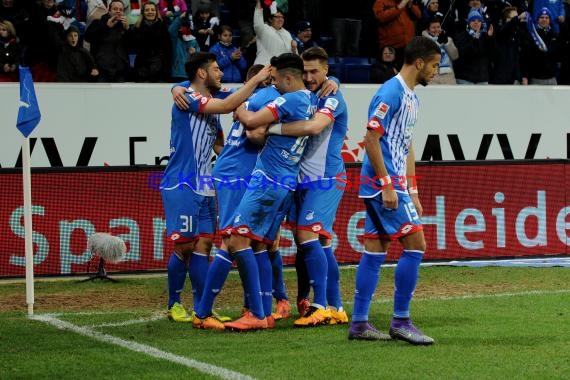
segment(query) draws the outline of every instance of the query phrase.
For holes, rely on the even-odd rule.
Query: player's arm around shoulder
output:
[[[331,110],[325,107],[317,111],[311,119],[307,120],[301,120],[283,124],[275,124],[270,126],[268,130],[268,134],[278,134],[297,137],[304,136],[315,136],[319,134],[329,125],[334,121]]]

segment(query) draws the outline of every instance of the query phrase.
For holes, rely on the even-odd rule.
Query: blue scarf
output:
[[[540,51],[544,52],[548,52],[548,49],[546,45],[538,33],[532,19],[531,15],[527,11],[527,17],[526,21],[527,23],[527,27],[529,34]]]

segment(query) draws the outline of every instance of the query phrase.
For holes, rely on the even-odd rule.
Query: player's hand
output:
[[[419,197],[418,193],[413,193],[415,194],[410,194],[410,198],[411,198],[414,205],[416,209],[418,216],[421,218],[423,214],[423,208],[419,199]]]
[[[487,34],[490,37],[492,37],[494,33],[494,29],[492,24],[491,24],[488,29]]]
[[[186,88],[179,86],[175,86],[171,91],[173,98],[174,103],[175,103],[178,108],[185,111],[189,109],[189,105],[190,105],[189,101],[186,97],[185,95],[188,91],[189,92]]]
[[[332,94],[336,94],[339,88],[338,84],[335,81],[328,79],[323,84],[317,95],[319,98],[328,96]]]
[[[384,208],[387,209],[393,209],[393,210],[397,209],[398,205],[398,197],[396,191],[392,188],[393,187],[389,185],[381,192]]]
[[[239,110],[245,110],[245,103],[242,103],[233,113],[233,120],[239,120],[238,115],[238,111],[242,112],[244,112]]]
[[[271,69],[272,67],[271,65],[267,65],[262,69],[252,78],[250,79],[252,80],[257,84],[261,83],[270,77],[271,73]]]
[[[441,44],[447,44],[448,42],[448,37],[445,31],[443,29],[437,39],[437,42]]]

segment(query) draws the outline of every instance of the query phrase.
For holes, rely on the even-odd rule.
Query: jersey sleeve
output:
[[[217,99],[221,99],[222,100],[226,98],[237,90],[225,87],[217,91],[213,97]]]
[[[317,110],[317,112],[325,115],[330,118],[333,123],[336,118],[342,111],[339,100],[332,96],[325,98],[324,104]]]
[[[196,92],[187,93],[186,96],[189,101],[189,111],[192,112],[201,113],[210,99],[210,98],[204,96],[198,92],[194,91]]]
[[[369,109],[369,116],[366,128],[369,130],[378,132],[380,135],[384,135],[394,115],[397,111],[399,107],[399,98],[396,96],[392,96],[388,90],[384,93],[381,93],[374,97]]]
[[[290,102],[283,96],[278,97],[267,105],[267,108],[271,111],[273,115],[275,120],[279,120],[281,119],[290,113]]]

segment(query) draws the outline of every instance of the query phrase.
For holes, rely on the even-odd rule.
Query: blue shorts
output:
[[[218,228],[221,235],[227,236],[231,234],[234,219],[236,214],[237,205],[239,205],[246,191],[246,181],[241,177],[240,179],[230,183],[226,181],[222,182],[223,181],[213,180],[216,188],[216,195],[218,207]]]
[[[322,189],[317,186],[309,186],[305,185],[300,185],[294,195],[294,202],[288,214],[288,223],[295,229],[311,231],[328,238],[332,238],[332,229],[338,207],[343,195],[343,190],[333,186],[329,189]]]
[[[215,202],[214,197],[209,197],[197,194],[187,186],[181,186],[171,190],[161,190],[161,194],[165,213],[167,237],[172,241],[179,243],[194,241],[200,236],[213,237],[215,232],[216,215]]]
[[[281,222],[286,214],[291,203],[292,195],[292,191],[282,186],[266,186],[267,182],[261,173],[257,173],[251,176],[249,186],[236,210],[233,223],[232,234],[245,236],[253,240],[259,241],[268,244],[272,244],[276,237]]]
[[[364,237],[373,239],[394,240],[413,233],[423,229],[420,218],[412,201],[408,194],[397,192],[398,198],[398,209],[384,209],[381,193],[372,198],[364,198],[364,202],[366,207],[365,230]]]

